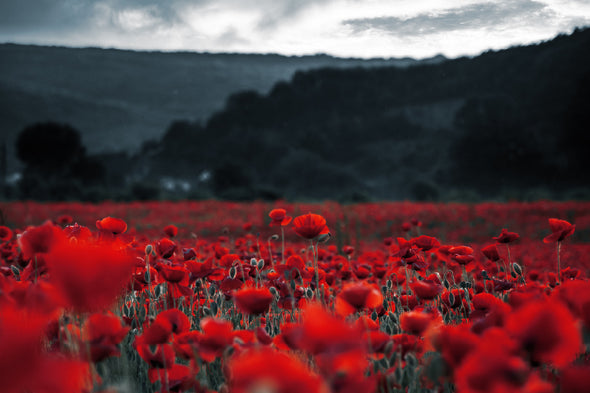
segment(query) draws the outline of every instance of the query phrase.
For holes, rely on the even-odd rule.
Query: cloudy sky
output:
[[[570,33],[575,27],[590,26],[590,0],[282,0],[0,0],[0,42],[30,43],[51,45],[112,47],[128,49],[181,50],[228,52],[278,53],[292,55],[323,53],[346,57],[428,57],[441,53],[447,56],[474,55],[488,49],[497,49],[549,39],[560,33]]]

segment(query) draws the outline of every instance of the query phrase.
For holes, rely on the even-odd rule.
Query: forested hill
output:
[[[590,113],[590,30],[585,28],[540,44],[487,52],[473,58],[461,58],[440,63],[401,69],[396,67],[341,69],[330,68],[297,72],[289,82],[279,82],[266,94],[248,91],[232,95],[227,101],[224,109],[208,119],[207,123],[175,122],[160,142],[147,145],[142,154],[151,176],[171,176],[189,178],[209,172],[213,175],[209,182],[215,193],[232,197],[264,195],[317,198],[335,197],[335,193],[350,197],[434,199],[455,192],[459,195],[474,192],[485,198],[508,194],[520,197],[534,191],[539,198],[550,192],[557,198],[586,185],[579,181],[590,165],[588,157]]]
[[[81,132],[82,140],[91,152],[110,150],[135,150],[147,139],[161,137],[167,126],[175,119],[204,120],[223,107],[224,102],[231,93],[247,89],[265,93],[278,81],[290,79],[296,71],[322,67],[347,67],[393,65],[404,67],[423,62],[440,62],[445,58],[437,57],[420,61],[412,59],[343,59],[324,55],[291,57],[277,55],[196,53],[192,52],[153,52],[90,48],[73,48],[1,44],[0,52],[0,131],[9,146],[13,145],[17,135],[24,127],[34,123],[51,120],[60,123],[67,123]]]

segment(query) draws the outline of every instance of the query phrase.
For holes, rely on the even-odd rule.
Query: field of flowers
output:
[[[346,205],[329,202],[320,204],[203,202],[77,203],[0,202],[0,391],[9,393],[38,392],[235,392],[239,393],[478,392],[589,392],[590,383],[590,208],[589,202],[438,204],[401,202]]]

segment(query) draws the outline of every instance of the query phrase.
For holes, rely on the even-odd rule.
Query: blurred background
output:
[[[158,1],[120,0],[73,2],[69,1],[11,0],[0,4],[0,198],[7,200],[120,200],[191,199],[268,200],[281,199],[311,201],[329,199],[345,202],[388,200],[478,201],[483,200],[590,199],[588,176],[590,135],[590,4],[586,1],[383,1],[379,0],[265,1]]]

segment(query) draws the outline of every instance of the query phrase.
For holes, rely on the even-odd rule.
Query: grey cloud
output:
[[[435,13],[423,13],[406,19],[390,16],[345,20],[343,24],[352,27],[355,32],[361,32],[369,30],[376,30],[402,36],[415,36],[441,32],[471,29],[492,28],[499,25],[521,21],[529,23],[533,22],[537,23],[552,18],[555,13],[544,4],[533,0],[509,1],[503,2],[490,2],[474,4],[463,7],[452,8]]]
[[[280,1],[276,0],[271,0],[269,3],[269,7],[260,8],[264,12],[263,16],[258,24],[258,28],[262,30],[271,29],[288,20],[300,14],[305,9],[315,5],[329,3],[335,0],[284,0]]]
[[[31,31],[49,31],[53,32],[67,30],[76,30],[82,27],[90,27],[96,20],[97,16],[106,16],[98,12],[110,11],[106,17],[111,19],[102,22],[117,27],[116,15],[127,10],[138,9],[148,9],[151,16],[166,23],[180,23],[179,12],[182,12],[183,6],[187,4],[200,4],[207,3],[211,0],[168,0],[164,1],[152,0],[88,0],[84,1],[76,0],[2,0],[0,4],[0,31],[8,32]]]

